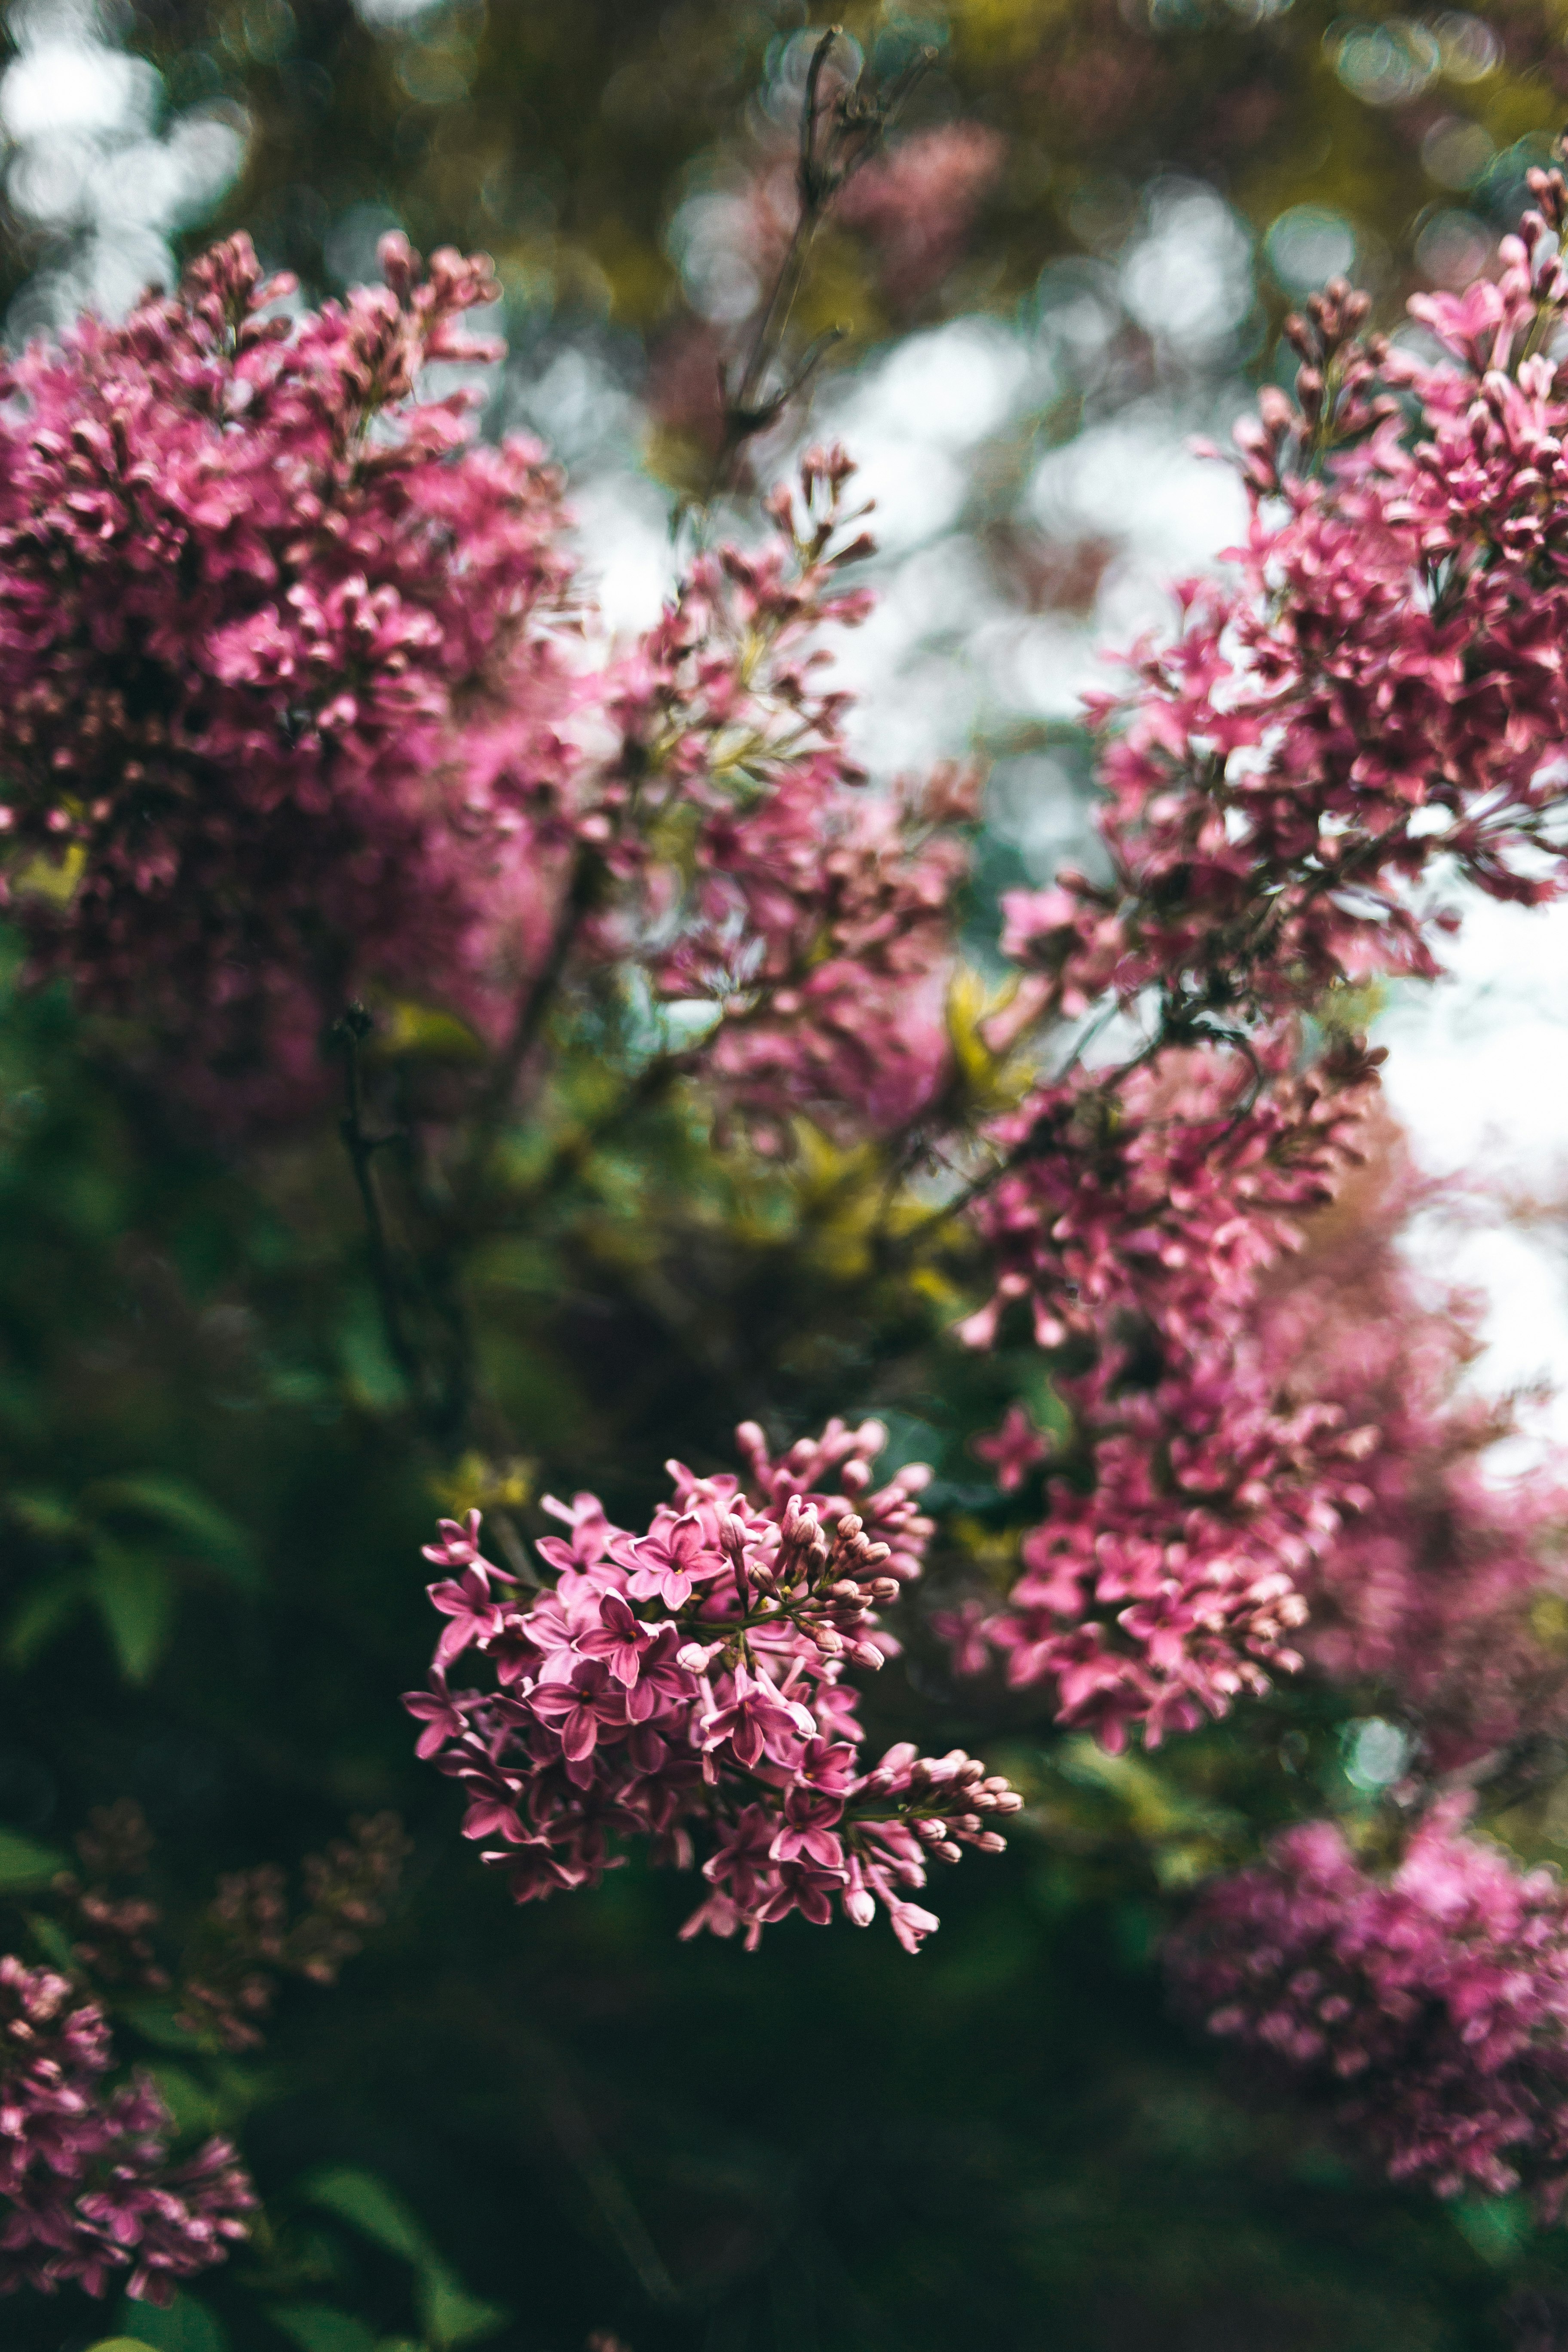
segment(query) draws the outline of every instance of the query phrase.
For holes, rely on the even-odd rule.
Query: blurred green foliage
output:
[[[658,6],[642,0],[446,0],[359,14],[348,0],[144,0],[128,17],[130,37],[163,69],[169,105],[240,105],[253,126],[247,165],[216,226],[247,226],[268,256],[319,286],[333,281],[332,231],[354,207],[384,208],[425,246],[442,240],[493,250],[518,320],[552,308],[643,335],[681,299],[665,235],[675,205],[773,124],[756,99],[811,17],[795,0],[686,0]],[[1422,20],[1413,45],[1392,9],[1345,10],[1328,0],[953,0],[946,5],[859,0],[838,17],[880,80],[924,47],[932,58],[905,116],[910,128],[962,115],[1005,133],[1009,158],[974,254],[939,299],[947,308],[1008,299],[1027,289],[1048,257],[1115,245],[1143,186],[1159,173],[1188,173],[1213,180],[1261,232],[1293,205],[1327,205],[1363,226],[1383,269],[1405,274],[1422,217],[1466,187],[1506,222],[1527,165],[1561,126],[1568,89],[1560,7],[1537,0]],[[888,326],[868,284],[846,282],[851,257],[843,247],[816,274],[802,331],[845,319],[864,337]],[[1457,112],[1486,134],[1478,160],[1448,159],[1430,133]]]

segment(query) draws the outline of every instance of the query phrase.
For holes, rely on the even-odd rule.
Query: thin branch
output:
[[[705,502],[708,506],[732,486],[736,461],[745,442],[774,423],[805,386],[826,350],[847,331],[837,327],[817,340],[788,383],[771,394],[764,390],[787,331],[815,239],[846,184],[876,154],[911,89],[935,57],[934,49],[921,49],[889,88],[874,98],[861,98],[858,88],[823,107],[821,80],[844,28],[834,25],[819,37],[808,64],[798,129],[797,217],[733,389],[720,375],[724,402],[724,432]],[[825,113],[832,117],[826,136],[818,138]]]
[[[390,1242],[374,1166],[375,1150],[398,1139],[392,1136],[373,1138],[365,1133],[360,1048],[374,1024],[363,1004],[353,1002],[331,1030],[331,1040],[343,1055],[346,1106],[339,1126],[359,1194],[368,1239],[371,1266],[389,1348],[402,1373],[412,1402],[424,1409],[425,1383],[420,1356],[407,1331],[395,1261]]]
[[[469,1202],[480,1183],[524,1066],[540,1035],[556,997],[580,929],[596,895],[600,862],[595,850],[580,844],[544,963],[529,979],[521,994],[511,1031],[494,1063],[477,1108],[468,1150],[456,1188],[459,1200]]]

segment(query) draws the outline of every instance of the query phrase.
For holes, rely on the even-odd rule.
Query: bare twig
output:
[[[863,97],[858,86],[824,106],[821,90],[823,76],[844,28],[836,25],[821,35],[808,64],[799,123],[796,181],[798,205],[796,221],[734,386],[720,378],[724,402],[723,436],[705,504],[731,488],[737,458],[745,442],[774,423],[806,383],[826,352],[847,331],[836,327],[817,339],[787,383],[772,392],[765,389],[783,344],[816,235],[849,179],[877,152],[910,92],[936,54],[922,48],[886,90]]]

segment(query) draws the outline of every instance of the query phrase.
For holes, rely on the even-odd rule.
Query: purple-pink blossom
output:
[[[244,2238],[258,2200],[231,2145],[215,2137],[183,2161],[170,2161],[171,2118],[145,2076],[110,2091],[103,2081],[114,2063],[110,2035],[101,2010],[58,1974],[6,1955],[0,1967],[0,2294],[27,2287],[51,2293],[63,2284],[78,2284],[96,2296],[120,2285],[133,2298],[167,2305],[177,2283],[225,2259],[231,2244]]]
[[[447,1522],[426,1557],[461,1573],[430,1588],[446,1618],[429,1687],[405,1701],[424,1727],[418,1748],[460,1785],[468,1804],[464,1827],[522,1902],[597,1881],[628,1839],[646,1838],[655,1860],[700,1871],[710,1890],[682,1932],[742,1933],[750,1949],[764,1927],[795,1913],[820,1926],[837,1910],[861,1926],[884,1907],[898,1938],[911,1951],[937,1922],[911,1898],[925,1885],[928,1864],[1003,1846],[998,1825],[1020,1802],[1006,1782],[959,1750],[933,1759],[901,1742],[868,1768],[848,1665],[874,1671],[895,1648],[879,1613],[918,1573],[931,1528],[916,1500],[930,1473],[910,1465],[873,1489],[871,1466],[886,1432],[837,1423],[774,1459],[754,1424],[738,1433],[749,1482],[669,1466],[676,1494],[640,1535],[614,1528],[592,1496],[544,1506],[572,1534],[542,1538],[536,1551],[556,1581],[533,1597],[477,1551],[479,1521]],[[446,1672],[466,1652],[492,1669],[493,1685],[452,1692]]]
[[[1524,2184],[1553,2212],[1568,2185],[1568,1901],[1555,1872],[1522,1869],[1500,1847],[1464,1830],[1465,1801],[1436,1804],[1386,1873],[1367,1865],[1331,1822],[1308,1822],[1282,1834],[1261,1864],[1207,1886],[1167,1952],[1179,2003],[1211,2032],[1261,2056],[1324,2099],[1341,2129],[1400,2180],[1420,2180],[1446,2196],[1474,2189],[1499,2195]]]
[[[352,994],[427,992],[484,1030],[547,931],[569,763],[557,729],[570,698],[552,634],[569,582],[556,481],[531,443],[482,447],[471,438],[470,393],[418,398],[425,362],[488,355],[460,317],[496,292],[487,262],[438,253],[425,278],[400,237],[383,249],[388,284],[291,321],[268,310],[287,282],[263,279],[247,239],[238,236],[195,265],[177,296],[149,298],[119,327],[84,317],[54,350],[37,345],[6,369],[0,444],[0,725],[14,897],[42,970],[65,970],[89,1004],[151,1020],[194,1084],[229,1115],[285,1110],[321,1090],[317,1035]]]
[[[1279,1055],[1272,1090],[1259,1094],[1240,1057],[1212,1049],[1168,1053],[1111,1091],[1086,1076],[1041,1093],[1001,1131],[1015,1161],[974,1212],[995,1253],[997,1295],[964,1328],[971,1344],[988,1345],[1009,1307],[1026,1311],[1037,1345],[1088,1349],[1088,1365],[1059,1373],[1055,1385],[1075,1424],[1067,1464],[1048,1479],[1046,1518],[1022,1538],[1020,1573],[1001,1607],[942,1621],[963,1670],[976,1671],[989,1647],[1005,1654],[1011,1684],[1048,1689],[1059,1718],[1120,1748],[1135,1724],[1152,1745],[1300,1665],[1296,1639],[1307,1613],[1300,1580],[1363,1497],[1360,1465],[1375,1433],[1351,1424],[1342,1405],[1292,1390],[1257,1329],[1260,1277],[1300,1243],[1301,1216],[1331,1198],[1358,1159],[1371,1071],[1357,1054],[1296,1078]],[[986,1447],[1005,1492],[1012,1471],[1047,1457],[1045,1443],[1012,1419]]]

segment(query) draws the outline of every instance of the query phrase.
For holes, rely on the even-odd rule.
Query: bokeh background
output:
[[[790,1923],[756,1958],[674,1941],[690,1892],[630,1867],[594,1895],[517,1914],[457,1842],[454,1792],[414,1764],[396,1697],[429,1648],[416,1552],[433,1506],[353,1242],[354,1207],[330,1132],[242,1166],[166,1123],[56,995],[21,994],[9,950],[0,1038],[1,1896],[25,1911],[89,1806],[131,1794],[147,1810],[175,1918],[226,1868],[299,1856],[357,1813],[396,1807],[416,1845],[395,1915],[334,1991],[296,1993],[259,2060],[194,2070],[146,2035],[181,2120],[236,2123],[269,2204],[267,2239],[165,2315],[117,2315],[158,2352],[367,2352],[395,2343],[576,2352],[595,2327],[654,2352],[1436,2352],[1568,2345],[1568,2240],[1509,2199],[1436,2207],[1352,2171],[1316,2132],[1168,2021],[1155,1951],[1182,1892],[1300,1806],[1352,1808],[1402,1769],[1399,1732],[1352,1694],[1291,1693],[1150,1763],[1057,1740],[994,1692],[957,1694],[922,1643],[875,1697],[883,1724],[979,1747],[1016,1771],[1032,1804],[1006,1860],[958,1873],[928,1953]],[[798,335],[846,328],[771,453],[808,431],[846,438],[877,501],[879,613],[843,657],[873,774],[978,750],[991,764],[971,936],[984,961],[996,893],[1081,850],[1092,784],[1077,700],[1111,647],[1167,617],[1170,576],[1215,562],[1243,517],[1233,477],[1200,456],[1277,372],[1286,310],[1336,270],[1368,286],[1391,329],[1415,289],[1464,283],[1487,259],[1568,111],[1568,16],[1550,0],[1405,16],[1282,0],[957,0],[846,11],[847,34],[879,79],[931,52],[900,127],[952,168],[915,188],[910,218],[946,190],[951,236],[830,236],[803,299]],[[489,379],[486,430],[533,429],[568,467],[586,577],[616,628],[649,619],[672,573],[671,515],[701,473],[715,355],[757,302],[754,215],[820,28],[787,0],[11,0],[0,72],[0,302],[12,342],[128,303],[210,236],[241,226],[316,299],[368,276],[386,228],[495,254],[511,356]],[[600,1486],[615,1517],[647,1509],[668,1451],[710,1465],[736,1413],[763,1407],[794,1431],[830,1410],[882,1412],[896,1457],[933,1460],[948,1512],[983,1512],[988,1489],[963,1441],[1011,1391],[1006,1365],[974,1366],[905,1299],[867,1296],[806,1171],[771,1227],[705,1183],[691,1138],[671,1116],[638,1168],[600,1169],[568,1215],[495,1249],[478,1274],[489,1378],[543,1483]],[[1568,918],[1474,909],[1452,982],[1377,1007],[1393,1102],[1431,1168],[1479,1170],[1490,1202],[1415,1237],[1488,1297],[1483,1386],[1541,1385],[1521,1447],[1568,1434]],[[72,2299],[0,2309],[19,2352],[81,2352],[107,2323]],[[1568,1824],[1546,1815],[1521,1836],[1562,1858]]]

